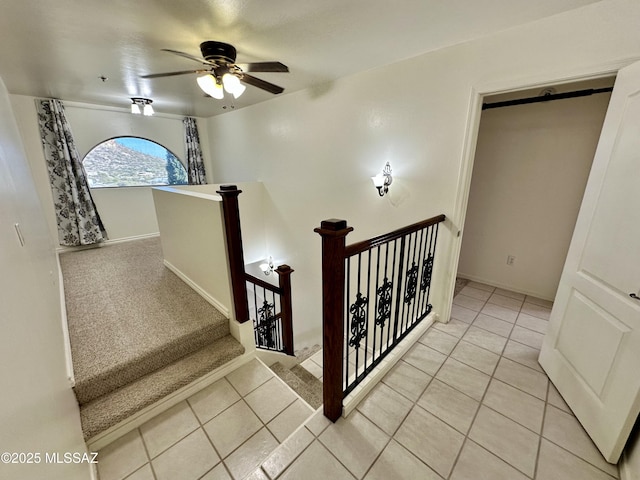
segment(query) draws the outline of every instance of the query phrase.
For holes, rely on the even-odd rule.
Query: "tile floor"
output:
[[[606,463],[536,361],[550,313],[550,302],[472,282],[454,300],[452,319],[448,324],[434,324],[349,417],[332,424],[319,412],[282,445],[247,478],[289,480],[341,479],[514,480],[538,479],[543,480],[610,480],[618,477],[617,467]]]
[[[550,313],[550,302],[472,282],[455,297],[451,322],[432,326],[349,417],[332,424],[318,411],[301,426],[309,410],[258,364],[237,371],[101,451],[100,480],[138,480],[170,478],[180,480],[246,479],[253,480],[377,479],[478,480],[610,480],[618,477],[617,467],[606,463],[536,361]],[[311,357],[305,367],[321,377],[321,356]],[[215,396],[221,403],[210,401]]]
[[[285,440],[313,414],[313,410],[295,394],[269,369],[256,359],[245,365],[106,447],[99,452],[98,472],[101,480],[240,480],[253,471]]]

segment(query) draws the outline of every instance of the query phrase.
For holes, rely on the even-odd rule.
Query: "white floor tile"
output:
[[[545,438],[562,447],[598,468],[612,475],[617,474],[617,468],[605,461],[597,448],[578,421],[575,417],[552,406],[547,406],[542,435]]]
[[[341,418],[335,423],[331,425],[318,437],[325,447],[357,478],[362,478],[389,441],[388,435],[357,411],[352,413],[346,418]]]
[[[546,399],[548,380],[545,374],[534,370],[503,357],[499,362],[498,366],[494,374],[494,377],[542,400]]]
[[[265,427],[264,427],[244,443],[224,460],[225,465],[235,480],[241,480],[258,468],[261,463],[278,447],[278,442]]]
[[[278,447],[275,451],[271,453],[263,463],[262,468],[271,478],[275,478],[281,473],[313,442],[315,438],[311,432],[305,428],[301,428],[284,444]]]
[[[520,364],[541,372],[544,371],[537,361],[540,353],[539,349],[533,348],[515,341],[509,340],[503,352],[503,356]]]
[[[469,324],[465,322],[451,318],[448,323],[436,322],[433,324],[433,328],[442,331],[458,338],[461,338],[469,327]]]
[[[186,436],[193,431],[199,428],[200,424],[186,401],[184,401],[152,419],[141,426],[140,430],[146,446],[149,455],[152,459]]]
[[[526,476],[493,454],[478,445],[470,440],[466,441],[450,479],[455,480],[528,480]]]
[[[519,311],[523,303],[523,299],[513,298],[509,296],[505,296],[497,293],[495,293],[488,299],[488,303],[498,305],[507,308]]]
[[[510,339],[536,349],[541,349],[544,338],[543,334],[522,327],[518,325],[514,326],[514,327],[510,336]]]
[[[488,375],[492,375],[498,362],[500,357],[496,354],[487,350],[465,341],[461,341],[452,352],[451,357]]]
[[[219,463],[220,459],[208,440],[202,429],[198,429],[154,459],[152,464],[157,480],[174,480],[178,478],[182,480],[197,480]]]
[[[534,304],[525,302],[522,307],[521,312],[532,316],[540,318],[544,320],[549,320],[551,309],[549,308]]]
[[[513,323],[498,319],[481,313],[477,316],[472,325],[476,327],[481,328],[488,331],[504,337],[508,338],[513,328]]]
[[[541,319],[524,313],[520,313],[516,322],[516,324],[520,326],[537,332],[542,334],[546,334],[548,327],[549,321]]]
[[[482,405],[468,437],[512,466],[531,477],[534,475],[539,439],[538,435],[498,413]]]
[[[471,323],[475,318],[479,312],[454,304],[451,310],[451,318],[453,318],[467,323]]]
[[[438,380],[434,379],[417,403],[420,406],[448,424],[463,434],[467,433],[475,416],[477,410],[479,406],[479,402]]]
[[[263,427],[263,423],[259,419],[248,406],[245,402],[241,400],[225,411],[204,425],[204,429],[218,452],[224,458],[230,454],[250,437]]]
[[[498,305],[487,303],[480,312],[508,322],[514,323],[516,319],[518,314],[518,310],[508,308]]]
[[[415,367],[432,376],[436,373],[442,364],[446,360],[447,356],[420,343],[417,343],[403,356],[403,360],[407,363]]]
[[[467,285],[460,292],[460,294],[480,300],[484,301],[486,302],[491,295],[491,292],[486,290],[475,288],[471,286]]]
[[[436,329],[431,328],[420,338],[419,342],[446,355],[450,354],[453,349],[459,340],[460,339]]]
[[[373,466],[364,478],[364,480],[418,479],[423,480],[441,480],[441,477],[393,439],[387,446]]]
[[[432,377],[424,372],[401,360],[397,363],[392,368],[382,381],[396,391],[410,400],[415,402],[420,396],[426,388]]]
[[[494,287],[480,282],[470,281],[467,285],[467,286],[478,289],[483,290],[490,292],[493,292],[497,289]]]
[[[549,384],[549,388],[547,402],[551,405],[568,413],[573,415],[572,411],[561,395],[551,381]]]
[[[461,294],[459,294],[454,298],[453,303],[456,305],[461,306],[474,311],[479,312],[486,303],[484,300],[481,300]]]
[[[464,436],[438,418],[420,407],[416,406],[412,410],[394,437],[395,440],[444,478],[447,478],[453,467],[456,458],[464,440]]]
[[[257,360],[253,360],[227,375],[227,379],[238,392],[242,396],[244,396],[270,379],[274,376],[273,372]]]
[[[545,405],[544,401],[539,399],[494,378],[490,383],[482,403],[540,435]]]
[[[201,423],[205,423],[238,401],[241,397],[226,379],[227,378],[223,378],[190,397],[188,401]]]
[[[142,439],[138,430],[136,429],[103,448],[98,453],[98,469],[101,480],[121,480],[147,463],[148,459]]]
[[[584,461],[567,451],[544,439],[541,441],[536,480],[560,480],[569,479],[592,480],[612,480],[613,478],[590,464]]]
[[[435,378],[445,383],[463,393],[479,401],[482,397],[488,385],[490,378],[489,376],[452,358],[448,358],[441,368],[438,372]]]
[[[384,383],[378,383],[361,403],[358,405],[357,410],[388,434],[393,435],[404,419],[414,403],[398,393]]]
[[[298,399],[289,406],[268,423],[267,426],[273,435],[277,438],[279,442],[282,442],[290,435],[313,414],[313,410],[304,402]]]
[[[507,338],[501,336],[479,328],[472,325],[467,331],[463,337],[463,340],[490,351],[496,354],[501,354],[507,341]]]
[[[244,400],[265,424],[274,418],[297,399],[292,390],[281,381],[279,377],[273,377],[244,397]]]
[[[355,478],[319,441],[314,441],[277,480],[325,480],[329,479],[354,480]]]
[[[223,463],[220,463],[199,480],[232,480],[231,476],[226,469]]]

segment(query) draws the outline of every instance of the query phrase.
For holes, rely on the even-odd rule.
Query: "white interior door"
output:
[[[616,464],[640,410],[640,302],[629,294],[640,295],[640,61],[619,71],[613,91],[592,168],[551,316],[549,332],[545,338],[539,359],[540,363],[602,453],[609,462]]]

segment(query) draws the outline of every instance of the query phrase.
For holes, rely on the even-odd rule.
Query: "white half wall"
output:
[[[70,480],[91,478],[88,464],[58,464],[45,462],[45,453],[85,452],[78,406],[67,376],[59,291],[59,274],[54,247],[29,168],[6,88],[0,78],[0,272],[1,333],[0,338],[0,377],[2,384],[0,399],[0,451],[5,452],[37,452],[41,455],[40,464],[0,464],[0,478]],[[16,224],[21,232],[22,244],[16,230]]]
[[[450,220],[441,228],[431,300],[436,311],[447,321],[460,243],[457,233],[462,227],[466,210],[463,160],[476,143],[465,143],[474,133],[475,91],[494,92],[568,80],[617,69],[617,65],[640,55],[640,32],[636,21],[640,16],[640,3],[635,0],[605,0],[592,5],[469,42],[354,75],[311,89],[294,93],[208,119],[214,177],[219,182],[262,180],[271,205],[266,215],[268,251],[294,268],[293,287],[294,330],[297,348],[320,341],[322,302],[321,298],[320,239],[313,231],[324,218],[345,218],[355,230],[346,238],[349,244],[443,212]],[[369,178],[381,170],[387,160],[391,163],[394,179],[389,195],[380,199]]]
[[[158,113],[151,117],[132,115],[128,109],[117,109],[73,102],[67,102],[63,100],[78,152],[82,158],[95,146],[105,140],[119,136],[135,136],[149,139],[162,145],[171,151],[184,163],[186,162],[184,139],[183,117]],[[150,187],[94,188],[92,194],[110,239],[116,240],[157,233],[158,229]],[[34,97],[18,95],[12,95],[11,100],[22,136],[38,193],[43,203],[50,232],[57,238],[56,222],[46,166],[42,150],[38,128]],[[208,181],[211,183],[213,168],[208,155],[209,145],[205,120],[197,119],[201,144],[203,149]]]
[[[553,301],[564,264],[610,96],[605,93],[592,96],[486,110],[482,113],[458,272],[461,276],[492,285],[502,287]],[[507,265],[507,255],[516,257],[513,265]]]

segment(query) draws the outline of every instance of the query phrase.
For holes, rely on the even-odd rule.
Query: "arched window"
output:
[[[170,185],[184,185],[188,183],[186,169],[180,161],[170,150],[155,142],[143,138],[128,136],[123,136],[110,139],[100,143],[90,150],[84,158],[83,163],[90,188],[145,186]]]

